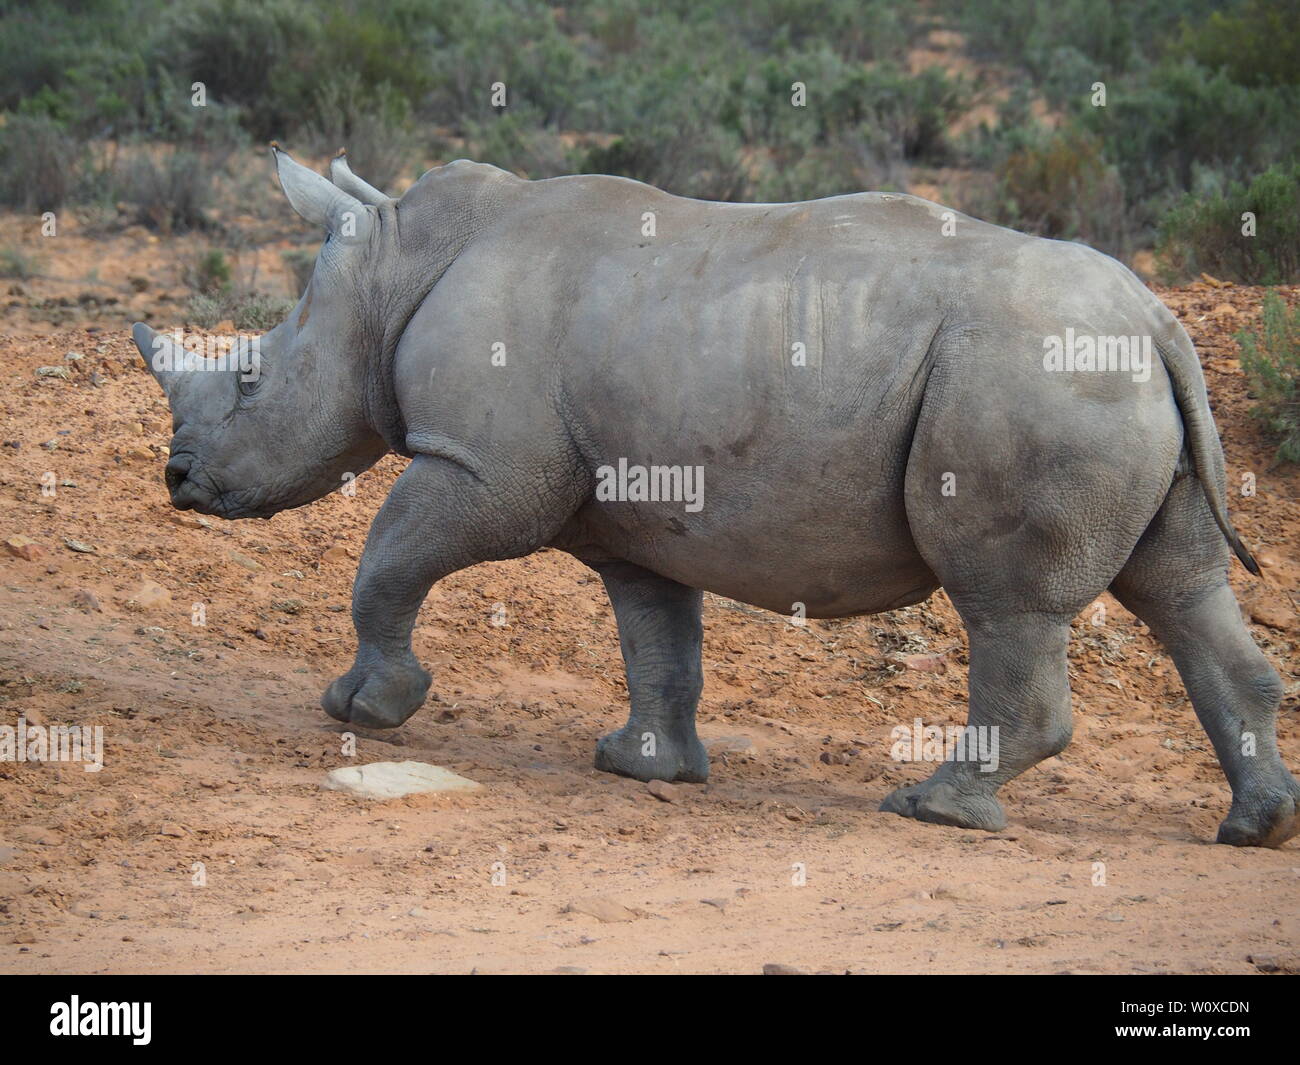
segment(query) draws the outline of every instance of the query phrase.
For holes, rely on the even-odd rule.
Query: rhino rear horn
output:
[[[349,239],[363,236],[369,225],[369,215],[363,202],[310,169],[296,162],[276,142],[272,142],[271,150],[278,178],[292,208],[308,222],[325,227],[330,233]]]
[[[341,148],[337,155],[330,162],[330,178],[336,186],[366,204],[374,206],[381,206],[393,203],[393,198],[389,197],[353,173],[348,163],[345,150]]]

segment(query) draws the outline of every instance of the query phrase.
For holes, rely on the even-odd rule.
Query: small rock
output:
[[[260,570],[262,567],[260,563],[236,551],[231,551],[229,554],[230,559],[238,565],[246,569],[253,571]]]
[[[360,766],[349,766],[332,770],[321,784],[321,788],[344,791],[359,797],[384,800],[398,798],[408,795],[437,792],[481,790],[482,785],[452,772],[442,767],[414,761],[381,762]]]
[[[335,544],[326,549],[322,553],[320,557],[322,562],[330,563],[347,561],[349,556],[346,548],[341,545]]]
[[[75,539],[65,538],[63,543],[71,550],[78,553],[94,553],[97,548],[84,542]]]
[[[1300,974],[1300,955],[1290,955],[1286,956],[1276,955],[1249,955],[1246,960],[1262,972],[1269,973]]]
[[[59,832],[53,829],[41,826],[19,826],[12,834],[14,839],[19,842],[43,846],[57,846],[63,843],[63,837]]]
[[[762,971],[763,975],[807,975],[806,971],[794,966],[778,963],[764,963]]]
[[[27,561],[36,561],[44,555],[46,549],[35,541],[25,536],[19,535],[4,539],[4,546],[10,554]]]
[[[1294,621],[1290,611],[1280,603],[1275,601],[1263,601],[1251,605],[1250,610],[1251,620],[1274,630],[1285,632],[1292,628]]]
[[[94,593],[87,589],[78,589],[73,596],[73,605],[84,612],[88,613],[95,612],[102,612],[102,606]]]
[[[36,369],[36,375],[41,378],[53,378],[68,379],[71,375],[67,367],[63,366],[41,366]]]
[[[942,654],[914,654],[905,656],[900,660],[902,665],[907,669],[917,671],[941,674],[946,673],[947,665]]]
[[[568,904],[561,912],[566,913],[579,913],[594,917],[602,923],[618,923],[634,921],[638,916],[637,912],[605,896],[576,900]]]
[[[705,747],[710,754],[730,753],[739,753],[750,750],[753,746],[752,740],[746,736],[722,736],[703,740]]]
[[[184,828],[179,824],[172,822],[165,822],[160,825],[159,833],[160,835],[173,838],[184,838],[187,834]]]
[[[149,609],[161,606],[171,601],[171,595],[168,590],[156,582],[146,579],[138,587],[130,598],[130,602],[144,608]]]
[[[653,779],[647,783],[647,789],[651,795],[663,802],[670,803],[679,803],[683,795],[682,789],[674,784],[658,779]]]

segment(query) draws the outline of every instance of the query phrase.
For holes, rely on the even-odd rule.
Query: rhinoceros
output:
[[[1279,757],[1274,720],[1283,684],[1248,632],[1228,580],[1230,553],[1259,573],[1227,518],[1225,465],[1194,346],[1168,309],[1118,261],[1082,245],[1022,235],[905,194],[864,193],[796,203],[734,204],[684,199],[631,179],[593,174],[529,180],[465,159],[429,170],[398,200],[357,178],[341,153],[325,178],[272,145],[275,172],[293,210],[326,232],[310,281],[288,319],[261,337],[258,376],[187,371],[171,340],[138,323],[133,336],[169,399],[175,429],[165,475],[174,506],[231,519],[269,516],[331,493],[391,451],[410,459],[373,522],[355,580],[352,615],[359,643],[354,664],[321,698],[331,718],[370,728],[397,727],[421,706],[432,681],[410,647],[415,616],[434,582],[467,566],[555,547],[599,573],[616,617],[631,704],[627,725],[597,741],[595,766],[641,780],[705,781],[710,761],[693,722],[702,687],[702,590],[797,618],[839,618],[894,610],[945,589],[970,635],[968,728],[997,730],[997,765],[949,757],[924,782],[893,791],[880,809],[928,822],[995,831],[1006,825],[998,787],[1065,748],[1073,734],[1066,654],[1072,619],[1107,589],[1153,630],[1172,656],[1233,790],[1218,842],[1277,846],[1299,829],[1300,786]]]

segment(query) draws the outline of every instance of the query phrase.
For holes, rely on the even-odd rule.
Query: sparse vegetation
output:
[[[223,322],[230,321],[237,330],[260,332],[268,330],[283,321],[293,306],[293,302],[245,289],[228,288],[211,293],[200,293],[191,298],[187,310],[187,316],[190,323],[202,329],[211,329]]]
[[[1244,330],[1235,335],[1241,347],[1241,365],[1246,376],[1250,393],[1257,401],[1252,413],[1279,442],[1276,459],[1281,462],[1300,462],[1300,307],[1289,308],[1275,291],[1265,295],[1259,331]]]
[[[20,247],[13,245],[0,247],[0,277],[10,279],[26,279],[36,276],[40,271],[40,261],[35,255]]]

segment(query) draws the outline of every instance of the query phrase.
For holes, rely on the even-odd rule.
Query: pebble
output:
[[[647,783],[647,789],[652,796],[666,803],[679,803],[683,795],[682,789],[677,785],[658,779],[653,779]]]
[[[4,539],[4,545],[7,551],[12,555],[27,561],[36,561],[45,555],[45,548],[40,544],[25,536],[17,535]]]

